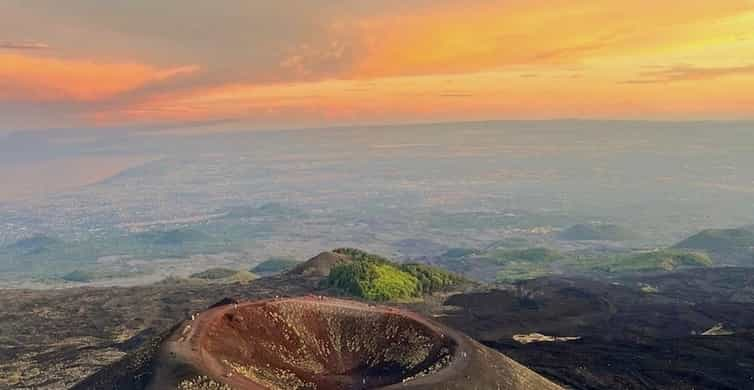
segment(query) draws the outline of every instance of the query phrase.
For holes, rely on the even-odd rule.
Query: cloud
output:
[[[18,42],[0,41],[0,50],[4,49],[9,50],[43,50],[51,48],[48,44],[39,42]]]
[[[154,83],[193,73],[200,69],[196,66],[185,66],[162,68],[134,62],[113,63],[74,59],[59,59],[23,54],[0,54],[0,101],[31,102],[93,102],[112,97]]]
[[[736,64],[754,63],[751,56],[754,40],[748,40],[754,18],[750,0],[721,0],[714,2],[692,2],[683,7],[653,0],[626,1],[600,0],[466,0],[382,0],[378,2],[327,0],[296,1],[230,0],[219,2],[192,0],[131,0],[127,2],[68,0],[65,7],[58,7],[59,0],[0,0],[4,20],[0,25],[0,61],[0,128],[11,121],[31,128],[43,120],[73,123],[184,122],[235,118],[281,123],[335,119],[387,121],[478,116],[486,118],[530,115],[534,117],[598,115],[608,112],[631,113],[656,107],[659,98],[675,98],[662,108],[668,112],[726,113],[748,99],[751,82],[728,86],[754,70],[749,66],[717,68],[719,57]],[[667,82],[734,77],[704,84],[704,105],[687,91],[658,94]],[[637,64],[695,64],[672,67],[636,68]],[[654,88],[633,88],[629,84],[658,83]],[[31,36],[40,42],[17,40]]]
[[[749,65],[722,67],[701,67],[690,65],[679,65],[670,67],[666,67],[655,70],[646,71],[639,73],[639,78],[623,82],[629,84],[649,84],[706,80],[732,76],[754,76],[754,64]]]

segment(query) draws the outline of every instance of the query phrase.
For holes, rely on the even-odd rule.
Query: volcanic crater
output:
[[[179,324],[166,335],[148,346],[79,383],[75,390],[94,389],[153,390],[171,389],[186,390],[295,390],[398,389],[427,390],[519,390],[528,389],[557,390],[561,388],[503,355],[480,344],[461,333],[414,313],[401,309],[352,301],[314,296],[293,298],[279,298],[246,302],[225,300]]]
[[[207,333],[200,336],[200,348],[210,366],[220,368],[226,376],[247,378],[261,389],[372,389],[406,381],[442,369],[451,362],[458,345],[454,339],[419,318],[401,312],[344,301],[325,300],[314,298],[307,300],[277,300],[236,306],[211,320],[207,325]]]

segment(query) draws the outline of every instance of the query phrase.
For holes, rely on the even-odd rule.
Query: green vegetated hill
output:
[[[704,230],[691,236],[675,245],[674,248],[681,249],[687,249],[707,252],[717,262],[721,264],[748,266],[754,266],[754,229],[747,227],[743,228],[721,229],[712,229]]]
[[[731,229],[712,229],[704,230],[682,241],[675,245],[676,248],[696,249],[714,252],[721,252],[739,249],[749,249],[754,248],[754,230],[743,228],[735,228]]]
[[[643,253],[628,257],[628,259],[620,264],[618,269],[633,270],[642,270],[646,269],[653,270],[663,270],[670,271],[684,267],[709,267],[713,265],[713,261],[707,254],[699,252],[689,252],[673,250],[661,250],[651,252]]]
[[[290,258],[282,257],[272,257],[253,267],[250,271],[259,274],[272,274],[281,273],[289,270],[295,267],[301,263],[298,260]]]
[[[503,268],[497,274],[497,281],[511,281],[531,279],[557,273],[578,274],[618,274],[644,272],[668,272],[683,268],[712,266],[713,262],[709,256],[703,253],[669,249],[645,252],[607,255],[577,256],[562,255],[558,258],[556,254],[540,257],[538,261],[526,260],[521,260],[505,263]]]
[[[534,248],[494,250],[486,251],[472,250],[456,251],[450,256],[442,255],[437,261],[444,267],[474,279],[503,282],[507,283],[532,279],[555,274],[583,275],[596,274],[615,274],[645,272],[668,272],[681,268],[713,266],[713,260],[702,252],[677,249],[668,249],[643,252],[609,253],[563,253],[553,249],[541,247]]]
[[[754,247],[754,230],[747,228],[733,228],[731,229],[712,229],[704,230],[691,236],[675,245],[676,248],[681,248],[702,250],[710,252],[724,253],[736,251],[751,251]]]
[[[626,273],[635,272],[652,272],[673,271],[680,268],[699,267],[709,267],[713,265],[712,259],[706,254],[699,252],[691,252],[672,249],[666,249],[623,255],[617,255],[605,257],[584,258],[584,257],[576,259],[566,265],[576,272],[580,270],[586,272]]]
[[[490,254],[490,260],[500,264],[505,264],[513,262],[547,263],[562,259],[564,256],[559,252],[555,250],[542,247],[534,247],[536,248],[519,249],[495,251]]]
[[[638,234],[628,229],[618,225],[610,224],[576,224],[564,230],[559,234],[559,238],[563,240],[574,241],[624,241],[635,240],[639,238]]]
[[[324,286],[337,289],[351,295],[371,300],[380,301],[403,300],[414,298],[456,285],[463,282],[463,278],[438,268],[419,264],[397,264],[383,257],[352,248],[340,248],[333,252],[350,257],[353,261],[335,266],[323,282]]]
[[[551,274],[553,270],[552,264],[557,261],[561,260],[565,257],[560,252],[546,248],[539,247],[534,248],[493,251],[487,261],[488,261],[503,267],[494,274],[497,281],[511,282],[519,280],[533,279]]]
[[[567,256],[555,250],[542,247],[532,247],[534,248],[510,249],[490,249],[486,250],[463,248],[452,249],[436,259],[438,264],[449,270],[474,279],[490,282],[497,280],[502,281],[511,281],[531,279],[554,273],[556,263],[566,260]]]

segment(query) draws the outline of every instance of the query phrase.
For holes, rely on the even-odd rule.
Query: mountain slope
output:
[[[705,251],[724,264],[754,265],[754,231],[746,228],[734,228],[730,229],[710,229],[699,232],[678,243],[673,247],[677,248],[700,250]]]

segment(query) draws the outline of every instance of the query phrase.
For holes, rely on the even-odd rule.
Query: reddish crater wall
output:
[[[246,377],[265,389],[372,389],[396,383],[440,369],[449,363],[457,346],[456,341],[418,319],[389,309],[349,303],[345,301],[325,301],[311,299],[266,301],[230,309],[210,323],[202,336],[200,346],[202,355],[226,371],[225,375]]]

